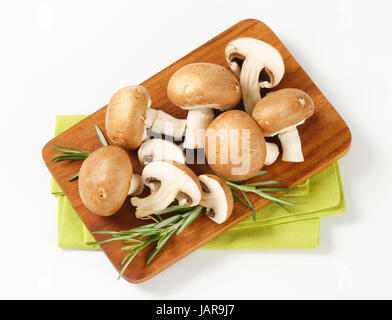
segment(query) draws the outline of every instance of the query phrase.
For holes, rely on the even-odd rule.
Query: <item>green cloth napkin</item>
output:
[[[291,214],[273,202],[256,213],[256,221],[248,218],[233,227],[204,246],[205,249],[267,249],[290,248],[317,248],[319,241],[319,229],[320,217],[343,213],[345,210],[345,201],[342,183],[340,175],[338,163],[336,162],[311,178],[309,185],[309,193],[304,196],[291,197],[290,202],[294,203],[296,207],[290,207]]]
[[[338,164],[335,163],[304,183],[296,190],[284,196],[297,205],[290,209],[292,213],[288,213],[283,209],[275,204],[271,204],[257,212],[255,222],[249,218],[238,224],[203,247],[207,249],[266,249],[289,248],[317,248],[319,240],[320,217],[345,212],[345,203],[343,189]],[[52,178],[51,192],[58,196],[58,246],[64,248],[89,249],[97,249],[88,244],[95,240],[80,219],[56,182]],[[55,136],[62,132],[87,116],[73,116],[56,116]]]

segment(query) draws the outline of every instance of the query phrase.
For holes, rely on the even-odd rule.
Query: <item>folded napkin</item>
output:
[[[320,217],[345,212],[345,201],[338,163],[336,162],[299,186],[296,190],[289,192],[284,197],[297,206],[290,208],[291,213],[272,203],[256,213],[256,222],[249,218],[238,224],[204,246],[205,249],[266,249],[289,248],[317,248],[319,241],[319,235]],[[58,196],[58,246],[64,248],[87,249],[97,249],[90,245],[94,240],[91,234],[80,219],[56,182],[52,178],[51,192]],[[55,135],[62,132],[87,116],[85,115],[57,116],[56,121]]]

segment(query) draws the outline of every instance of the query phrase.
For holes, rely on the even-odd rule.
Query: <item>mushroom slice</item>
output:
[[[219,65],[208,63],[192,63],[184,66],[176,71],[169,80],[167,91],[168,96],[172,103],[181,108],[188,111],[185,139],[183,144],[184,148],[193,149],[204,148],[205,134],[205,130],[214,117],[213,108],[222,111],[232,109],[240,102],[241,94],[240,86],[235,76],[227,69]]]
[[[177,163],[184,164],[186,159],[184,153],[180,147],[174,143],[170,141],[161,139],[151,139],[144,142],[140,147],[138,151],[138,158],[141,164],[144,166],[153,161],[161,160],[168,161],[172,161]]]
[[[226,59],[231,68],[240,78],[243,100],[245,111],[251,114],[255,105],[261,99],[260,88],[272,88],[279,84],[284,74],[285,70],[283,58],[277,50],[272,46],[260,40],[247,37],[232,40],[226,47],[225,52]]]
[[[266,142],[266,158],[264,164],[266,165],[270,165],[274,163],[279,155],[279,150],[278,146],[274,143],[268,142]]]
[[[177,199],[180,205],[193,206],[199,204],[201,197],[201,187],[196,175],[187,166],[173,162],[159,161],[154,161],[149,164],[143,169],[142,176],[145,185],[150,186],[154,186],[154,191],[148,196],[144,198],[132,197],[131,200],[131,204],[136,207],[136,218],[143,218],[163,210],[169,206],[173,202]],[[153,185],[150,181],[154,181]]]
[[[157,133],[173,136],[177,139],[181,138],[185,130],[186,120],[175,118],[168,114],[160,110],[151,109],[151,100],[148,92],[146,88],[142,86],[128,86],[117,91],[111,98],[106,111],[105,128],[108,137],[113,144],[127,149],[134,150],[139,147],[143,140],[147,139],[146,129],[149,128]]]
[[[144,184],[141,175],[133,173],[130,183],[130,187],[127,195],[134,196],[138,195],[142,193],[144,189]]]
[[[83,163],[80,170],[78,184],[80,197],[84,205],[93,213],[102,216],[109,216],[115,213],[120,209],[126,198],[130,187],[130,181],[132,177],[132,165],[129,157],[126,151],[117,146],[106,146],[98,149],[91,154]]]
[[[216,223],[220,224],[226,221],[230,216],[233,210],[233,196],[231,191],[229,187],[224,180],[214,175],[208,174],[203,174],[198,177],[202,188],[202,198],[199,204],[206,208],[206,215]]]
[[[282,161],[299,162],[305,161],[302,152],[301,141],[296,127],[301,124],[314,113],[314,103],[310,96],[304,92],[298,89],[287,88],[279,90],[268,95],[259,101],[254,108],[252,115],[263,130],[265,136],[273,136],[277,134],[281,142],[283,152],[282,157]]]

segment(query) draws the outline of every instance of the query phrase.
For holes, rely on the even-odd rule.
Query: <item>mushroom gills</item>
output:
[[[239,77],[241,72],[242,66],[245,59],[245,57],[240,55],[232,55],[232,57],[230,59],[230,66],[233,72]]]
[[[233,207],[233,198],[232,193],[230,189],[224,180],[214,175],[206,174],[198,176],[202,190],[202,198],[199,204],[206,208],[206,215],[215,222],[219,224],[224,222],[228,219],[231,214]]]
[[[240,77],[240,82],[242,90],[242,96],[246,113],[251,113],[255,105],[261,98],[261,89],[275,87],[281,80],[285,71],[283,58],[277,50],[269,44],[254,38],[244,37],[232,41],[228,44],[225,50],[226,59],[234,73]]]
[[[131,198],[131,204],[136,207],[136,213],[135,211],[136,218],[142,218],[153,214],[161,211],[167,208],[171,203],[175,201],[177,194],[177,189],[175,185],[160,187],[145,198],[141,198],[135,197]]]
[[[145,185],[151,189],[151,194],[145,198],[131,197],[131,204],[136,207],[136,218],[142,218],[148,216],[163,210],[177,199],[180,205],[186,205],[193,206],[199,204],[201,197],[201,191],[200,184],[195,174],[188,168],[184,165],[172,162],[162,161],[154,161],[146,166],[143,171],[142,176]]]

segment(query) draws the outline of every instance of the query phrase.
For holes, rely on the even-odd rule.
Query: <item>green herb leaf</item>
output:
[[[256,189],[264,192],[286,192],[296,190],[296,188],[258,188]]]
[[[258,177],[264,175],[268,173],[268,171],[264,170],[262,170],[258,172],[253,178]]]
[[[248,203],[247,203],[243,200],[233,191],[232,190],[233,197],[235,200],[250,208],[251,208]]]
[[[195,208],[185,219],[181,226],[178,230],[176,234],[178,235],[191,223],[197,218],[203,209],[205,207],[203,207],[199,205],[195,207]]]
[[[57,150],[62,149],[64,149],[67,150],[63,152],[75,151],[83,153],[90,153],[90,152],[75,148],[64,146],[62,146],[54,144],[55,148],[53,149]]]
[[[238,182],[234,182],[229,180],[225,180],[228,185],[232,190],[239,191],[242,193],[247,201],[246,205],[243,200],[237,195],[233,191],[233,196],[235,200],[249,207],[252,211],[253,218],[255,221],[255,209],[253,205],[249,200],[246,195],[247,191],[255,194],[266,199],[282,205],[295,206],[291,203],[280,199],[279,200],[278,195],[269,193],[266,192],[280,192],[291,191],[297,188],[256,188],[259,186],[275,184],[281,183],[283,181],[278,181],[272,180],[246,184],[239,184]],[[259,172],[259,176],[263,174],[263,172]],[[284,209],[288,210],[287,208]]]
[[[270,181],[263,181],[254,183],[246,184],[243,186],[255,187],[263,185],[267,185],[278,184],[282,182],[283,181],[268,180]]]
[[[94,123],[95,130],[102,145],[104,146],[108,146],[108,143],[103,133],[99,127],[95,124]]]
[[[252,213],[252,217],[255,222],[256,220],[256,212],[255,208],[252,203],[249,199],[244,191],[241,191],[241,192],[243,195],[248,204],[251,209]]]
[[[79,173],[76,174],[69,179],[68,182],[70,182],[78,178],[79,177]]]
[[[153,228],[156,229],[160,229],[172,224],[174,224],[181,220],[182,219],[182,215],[176,215],[171,217],[170,217],[156,224]]]
[[[149,265],[152,260],[161,249],[175,232],[177,230],[173,230],[168,233],[162,238],[157,242],[157,244],[149,256],[146,261],[146,265]]]
[[[291,203],[280,199],[275,196],[257,190],[257,191],[252,192],[255,193],[266,199],[270,200],[274,202],[280,202],[278,203],[285,204],[291,206],[295,206],[295,205]]]
[[[289,213],[291,213],[291,211],[282,204],[278,202],[274,202],[275,204],[281,207]]]
[[[195,206],[189,207],[191,206],[187,206],[173,205],[157,213],[154,214],[158,216],[159,216],[164,214],[176,212],[186,212],[191,210],[196,207]]]

